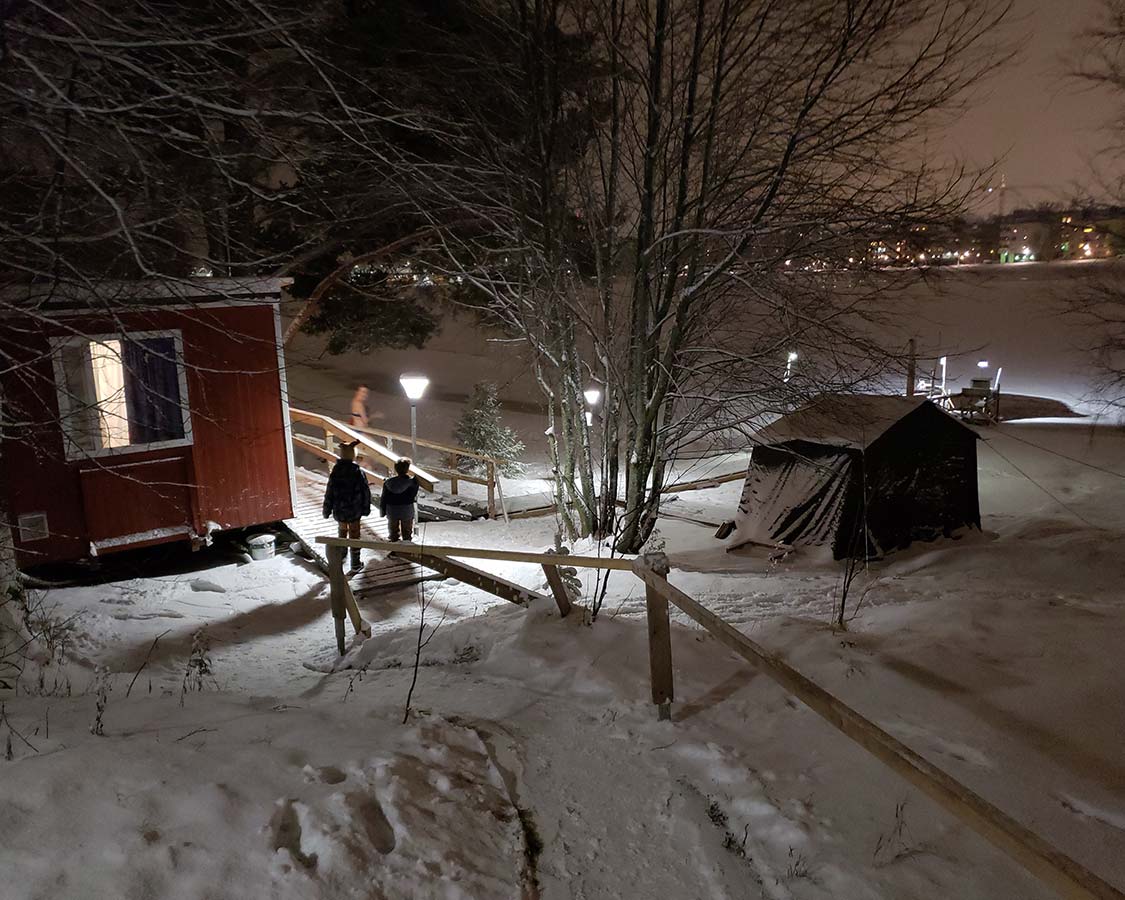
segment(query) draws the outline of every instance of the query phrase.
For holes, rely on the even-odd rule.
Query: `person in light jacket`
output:
[[[363,472],[355,461],[355,442],[341,445],[339,458],[333,468],[328,481],[322,510],[324,518],[332,517],[337,521],[339,538],[360,539],[360,519],[371,513],[372,499],[370,487]],[[361,567],[360,548],[353,547],[350,551],[351,569],[356,570]]]
[[[389,541],[396,542],[400,540],[411,541],[415,517],[415,503],[420,487],[417,477],[408,475],[412,462],[409,458],[401,458],[394,465],[396,475],[388,479],[384,483],[379,503],[380,512],[387,518],[389,529]]]

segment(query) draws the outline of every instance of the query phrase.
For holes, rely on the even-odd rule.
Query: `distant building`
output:
[[[1003,263],[1051,260],[1056,256],[1056,230],[1054,223],[1031,220],[1003,223],[1000,230],[997,252],[998,262]]]

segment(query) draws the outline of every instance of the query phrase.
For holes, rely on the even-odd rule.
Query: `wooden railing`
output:
[[[358,440],[363,450],[358,450],[358,456],[374,458],[389,471],[400,457],[394,450],[394,440],[410,442],[410,436],[390,431],[362,426],[347,425],[328,416],[290,407],[291,422],[313,426],[324,433],[320,442],[293,431],[292,438],[294,447],[304,450],[330,462],[338,458],[333,446],[333,439],[349,441]],[[488,515],[494,519],[499,508],[507,520],[507,510],[499,477],[499,466],[509,460],[475,453],[464,448],[421,439],[415,442],[420,446],[438,450],[455,457],[465,457],[483,461],[486,470],[483,478],[451,469],[429,467],[424,470],[413,464],[411,470],[427,489],[434,491],[438,480],[449,480],[451,495],[458,495],[460,481],[486,487]],[[386,476],[362,465],[361,460],[361,467],[368,476],[381,482]],[[386,437],[386,445],[373,441],[372,437]]]
[[[339,647],[343,653],[344,618],[347,612],[343,566],[344,548],[355,547],[389,551],[401,556],[438,556],[534,563],[557,572],[558,566],[631,571],[645,584],[649,643],[651,695],[660,718],[670,720],[674,691],[669,605],[674,606],[711,634],[716,640],[776,682],[846,736],[1004,852],[1066,900],[1125,900],[1123,893],[1060,851],[833,695],[668,582],[670,564],[665,554],[650,554],[633,559],[535,553],[317,537],[317,541],[328,546],[332,584],[331,601]],[[564,605],[556,594],[563,615],[569,608],[569,598]]]
[[[338,455],[332,445],[334,439],[346,442],[358,442],[357,456],[372,460],[391,471],[399,458],[392,449],[376,442],[349,426],[329,417],[290,407],[291,422],[312,426],[324,432],[324,442],[321,447],[293,432],[294,445],[326,459],[337,459]],[[423,487],[432,492],[437,487],[438,479],[425,470],[412,466],[409,472],[416,476]],[[378,478],[384,477],[376,473],[368,472]]]
[[[489,516],[495,519],[498,496],[501,510],[507,520],[508,514],[499,477],[500,465],[511,461],[504,458],[480,454],[462,447],[419,438],[415,440],[409,435],[397,432],[365,426],[351,426],[358,432],[386,439],[387,447],[393,450],[395,440],[439,451],[454,458],[452,465],[456,466],[456,460],[462,458],[478,460],[485,465],[485,477],[480,477],[464,473],[455,468],[449,469],[430,467],[429,471],[449,481],[452,496],[458,494],[459,482],[482,485],[486,487]]]

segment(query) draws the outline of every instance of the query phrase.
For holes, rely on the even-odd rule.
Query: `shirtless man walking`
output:
[[[369,394],[369,388],[365,385],[360,385],[356,390],[351,400],[350,417],[350,423],[352,426],[369,427],[369,417],[367,405],[367,401]]]

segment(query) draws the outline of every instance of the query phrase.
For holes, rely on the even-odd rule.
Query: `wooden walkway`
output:
[[[322,506],[327,477],[298,468],[295,473],[297,504],[294,518],[285,521],[285,525],[293,532],[317,565],[327,573],[328,567],[323,545],[316,542],[318,536],[338,536],[335,520],[322,518]],[[372,560],[367,562],[363,570],[350,578],[350,585],[357,598],[391,588],[412,585],[422,581],[442,577],[404,559],[389,557],[384,560]],[[362,519],[361,539],[384,541],[388,539],[386,520],[375,515]]]

